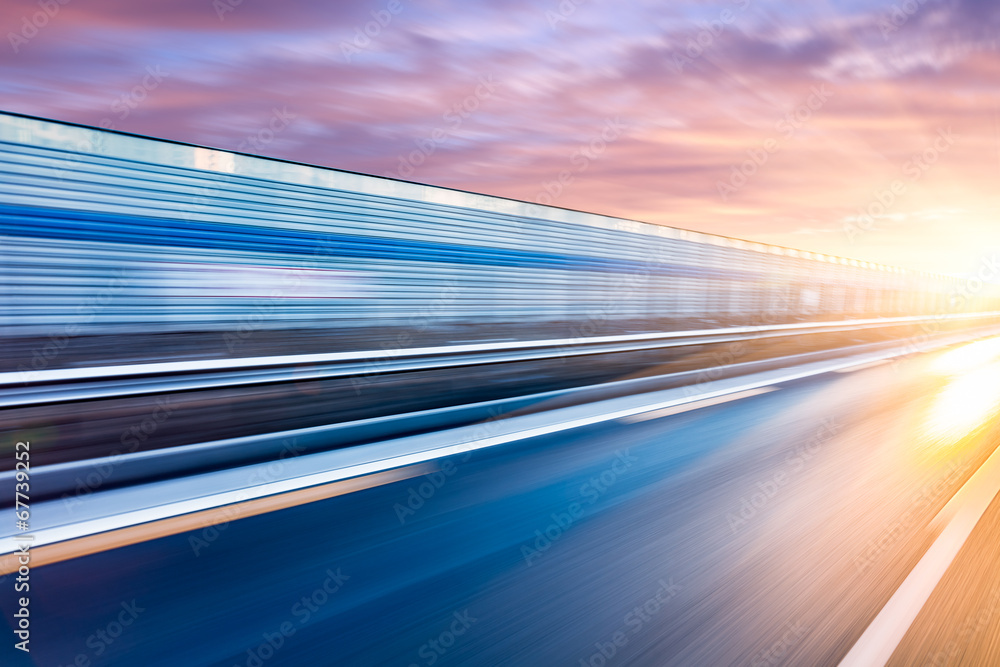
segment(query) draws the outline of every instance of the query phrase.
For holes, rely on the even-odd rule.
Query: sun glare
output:
[[[1000,403],[1000,364],[993,355],[993,360],[965,366],[966,362],[971,362],[971,358],[961,358],[962,364],[967,370],[951,372],[955,376],[936,398],[927,419],[927,430],[929,435],[939,438],[946,438],[953,441],[962,438],[989,420],[996,417]]]
[[[940,356],[933,364],[933,370],[944,375],[958,375],[966,373],[1000,358],[1000,338],[991,338],[985,340],[974,342],[949,351]]]

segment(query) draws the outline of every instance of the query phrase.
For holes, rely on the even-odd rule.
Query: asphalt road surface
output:
[[[893,665],[1000,665],[1000,510],[998,470],[987,462],[1000,440],[1000,375],[992,359],[963,360],[948,352],[786,383],[719,404],[633,417],[499,446],[439,461],[434,474],[377,485],[343,495],[31,569],[31,654],[15,650],[12,633],[0,649],[3,665],[205,665],[257,667],[280,665],[509,665],[514,666],[839,665],[856,645],[872,647]],[[12,623],[14,574],[0,580],[5,619]]]

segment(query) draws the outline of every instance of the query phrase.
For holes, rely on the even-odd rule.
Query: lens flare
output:
[[[962,438],[989,420],[995,418],[1000,404],[1000,363],[994,362],[968,372],[950,382],[936,399],[929,414],[927,422],[927,430],[930,436],[953,440]]]
[[[1000,338],[991,338],[985,340],[974,342],[949,351],[939,357],[933,364],[933,370],[938,373],[946,375],[957,375],[966,373],[980,367],[1000,357]]]

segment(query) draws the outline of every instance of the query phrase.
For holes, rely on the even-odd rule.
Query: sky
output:
[[[0,0],[0,108],[15,112],[686,228],[917,269],[980,275],[1000,249],[1000,6],[997,0],[773,1],[449,0],[323,1],[319,0]]]

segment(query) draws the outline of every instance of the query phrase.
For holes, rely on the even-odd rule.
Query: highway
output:
[[[3,665],[402,665],[582,665],[1000,665],[1000,539],[1000,456],[991,458],[1000,440],[1000,350],[988,342],[788,379],[771,374],[740,378],[717,397],[623,415],[462,451],[332,483],[312,496],[206,509],[192,525],[163,518],[42,547],[31,573],[32,652],[29,656],[3,643]],[[225,487],[221,472],[147,484],[140,490],[145,499],[164,499],[182,484],[203,497]],[[265,483],[300,465],[316,470],[336,452],[298,455],[292,442],[290,458],[256,468]],[[108,507],[135,497],[133,489],[105,492]],[[503,415],[480,427],[486,437],[501,431]],[[13,601],[3,596],[4,614],[10,623]]]

